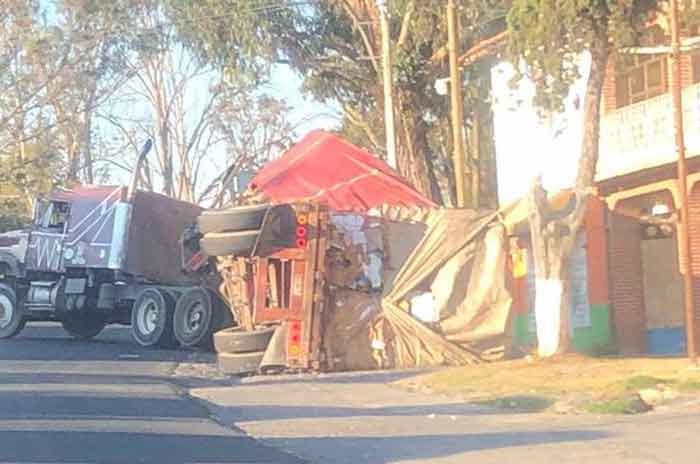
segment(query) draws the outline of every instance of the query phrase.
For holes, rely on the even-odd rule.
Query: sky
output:
[[[269,95],[286,101],[290,109],[287,117],[294,130],[294,139],[299,140],[308,132],[315,129],[321,129],[332,130],[340,124],[340,114],[338,108],[331,104],[326,104],[315,100],[302,92],[302,77],[285,65],[275,65],[272,71],[269,82],[260,89],[259,93]],[[207,100],[208,88],[212,76],[202,76],[191,83],[186,90],[186,105],[192,115],[198,115]],[[203,168],[203,180],[200,184],[205,185],[226,168],[226,156],[223,145],[213,148],[206,164]],[[144,103],[140,104],[124,103],[120,108],[124,115],[130,114],[133,118],[148,117],[150,110],[148,105]],[[110,173],[111,180],[118,183],[125,184],[129,183],[130,174],[118,169],[113,169]],[[109,130],[108,125],[103,124],[99,126],[104,130]]]
[[[558,190],[572,186],[575,180],[581,144],[583,116],[582,105],[585,93],[586,78],[581,78],[573,85],[565,102],[565,111],[560,114],[554,114],[545,119],[540,118],[532,102],[534,91],[534,84],[526,79],[521,80],[516,89],[511,89],[509,83],[514,73],[513,67],[507,63],[501,63],[492,69],[492,92],[494,96],[493,109],[494,115],[498,186],[500,203],[504,204],[520,198],[526,194],[532,180],[538,175],[542,175],[544,187],[548,190]],[[590,64],[590,58],[587,54],[581,57],[580,72],[585,77]],[[578,97],[581,104],[579,109],[575,108],[574,101]]]
[[[286,65],[274,65],[268,82],[258,92],[285,100],[290,109],[287,117],[294,130],[294,138],[298,140],[311,130],[318,129],[332,130],[340,124],[340,112],[337,106],[316,101],[302,92],[302,77]],[[185,92],[186,105],[190,114],[197,115],[203,108],[208,96],[208,90],[212,77],[204,75],[194,80],[187,88]],[[227,162],[223,144],[213,148],[205,166],[202,184],[208,184],[207,180],[215,178],[226,166]],[[136,119],[149,118],[150,112],[149,105],[144,101],[131,99],[117,104],[115,113]],[[122,169],[110,167],[109,182],[129,184],[130,174]],[[47,0],[40,0],[40,4],[44,11],[46,19],[50,22],[55,20],[56,14],[54,2]],[[120,137],[120,133],[107,123],[97,121],[96,125],[103,135],[110,137]],[[138,86],[133,81],[124,91],[128,93]],[[128,153],[123,156],[125,160],[135,158],[136,153]],[[121,98],[125,95],[120,91],[117,96]],[[155,158],[150,161],[155,165]],[[190,121],[192,126],[197,122]],[[148,158],[154,157],[152,152]]]
[[[295,135],[298,139],[311,130],[316,129],[333,129],[339,125],[341,116],[339,108],[335,105],[322,103],[302,93],[302,77],[285,65],[276,65],[273,69],[269,84],[265,86],[263,90],[278,98],[284,98],[292,108],[289,118],[293,126],[296,126]]]

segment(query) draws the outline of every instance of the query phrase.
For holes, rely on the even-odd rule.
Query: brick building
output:
[[[600,154],[597,175],[599,198],[593,199],[588,210],[580,248],[573,253],[570,266],[572,338],[575,350],[592,354],[610,351],[623,353],[681,354],[685,349],[682,276],[679,271],[678,242],[675,223],[676,213],[679,208],[673,130],[673,111],[669,85],[669,63],[666,55],[644,55],[624,58],[614,57],[609,61],[602,103]],[[700,51],[683,55],[681,80],[683,89],[684,127],[688,157],[691,249],[694,275],[700,283]],[[513,279],[515,306],[513,328],[516,345],[527,346],[534,343],[533,298],[529,273]],[[655,26],[649,30],[646,46],[667,44],[671,41],[661,26]],[[700,284],[695,285],[696,320],[700,322]],[[527,251],[527,238],[524,234],[518,241]]]
[[[625,60],[618,58],[610,59],[602,104],[600,159],[598,170],[599,194],[605,198],[607,209],[609,283],[615,344],[620,353],[678,354],[685,351],[685,342],[682,279],[680,272],[677,231],[673,220],[679,207],[673,123],[672,97],[669,92],[669,64],[667,55],[639,55]],[[681,81],[683,98],[684,130],[688,156],[691,248],[694,274],[700,275],[700,144],[700,51],[683,54],[681,62]],[[647,38],[649,46],[667,44],[671,42],[661,25],[652,27]],[[666,225],[652,224],[652,218],[665,218],[669,220]],[[700,302],[700,287],[696,287],[696,302]]]

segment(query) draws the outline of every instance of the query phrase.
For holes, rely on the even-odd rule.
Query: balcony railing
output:
[[[600,154],[597,179],[604,179],[676,161],[673,125],[673,108],[671,95],[667,93],[654,98],[621,108],[605,115],[601,119]],[[688,157],[700,154],[700,83],[683,89],[684,128],[686,147]]]

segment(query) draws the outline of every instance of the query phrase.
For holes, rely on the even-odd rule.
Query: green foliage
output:
[[[29,222],[30,216],[27,210],[18,199],[0,199],[0,233],[23,228]]]
[[[259,80],[267,75],[271,63],[290,58],[284,54],[286,43],[290,41],[295,42],[299,40],[293,35],[303,32],[306,18],[300,7],[287,7],[284,2],[271,3],[267,0],[166,0],[168,18],[177,26],[181,40],[200,56],[201,60],[226,66],[233,77]]]
[[[526,65],[517,67],[522,73],[515,77],[517,81],[525,74],[535,81],[537,91],[534,103],[545,109],[560,110],[571,85],[579,76],[579,55],[589,48],[594,41],[609,40],[615,49],[637,44],[651,14],[658,7],[655,0],[514,0],[508,14],[509,46],[510,58],[513,63]]]
[[[343,110],[342,134],[355,143],[379,154],[384,154],[383,90],[379,55],[381,48],[377,9],[374,0],[333,0],[314,2],[285,1],[272,4],[265,0],[168,0],[170,18],[178,26],[185,41],[202,59],[226,65],[237,76],[251,76],[264,80],[271,63],[286,63],[303,76],[303,90],[320,101],[336,104]],[[434,89],[434,80],[448,76],[445,48],[447,40],[445,0],[395,0],[390,2],[390,32],[392,43],[399,154],[409,168],[404,171],[416,173],[412,182],[426,182],[426,178],[446,174],[450,169],[449,98],[437,95]],[[480,0],[462,4],[460,11],[462,26],[461,47],[464,51],[502,25],[493,20],[504,16],[504,7],[499,0]],[[467,92],[467,109],[473,108],[471,93]],[[465,123],[474,116],[469,110],[465,112]]]
[[[19,154],[0,156],[0,228],[14,228],[26,222],[30,215],[32,199],[37,195],[46,194],[61,183],[60,175],[62,171],[60,161],[57,156],[48,152],[39,144],[26,145],[24,155],[20,156]]]

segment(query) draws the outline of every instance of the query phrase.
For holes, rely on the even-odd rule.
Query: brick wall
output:
[[[623,354],[634,354],[646,352],[646,320],[644,304],[641,247],[641,237],[638,220],[611,211],[609,218],[608,252],[610,291],[615,339],[615,343],[618,351]]]
[[[602,94],[602,103],[601,114],[604,115],[616,109],[615,89],[616,85],[615,76],[615,56],[610,56],[606,69],[606,78],[603,85]]]
[[[590,304],[595,305],[608,305],[610,302],[608,283],[608,270],[606,224],[605,222],[607,206],[603,200],[597,197],[591,197],[588,202],[585,220],[584,224],[586,233],[587,241],[586,247],[588,272],[588,296]]]
[[[696,340],[698,339],[697,334],[699,333],[700,319],[700,311],[697,310],[700,305],[700,184],[695,184],[688,199],[689,205],[689,224],[690,244],[694,281],[694,301],[696,325]]]
[[[692,70],[691,57],[688,53],[684,53],[681,58],[681,87],[684,88],[692,85]]]

